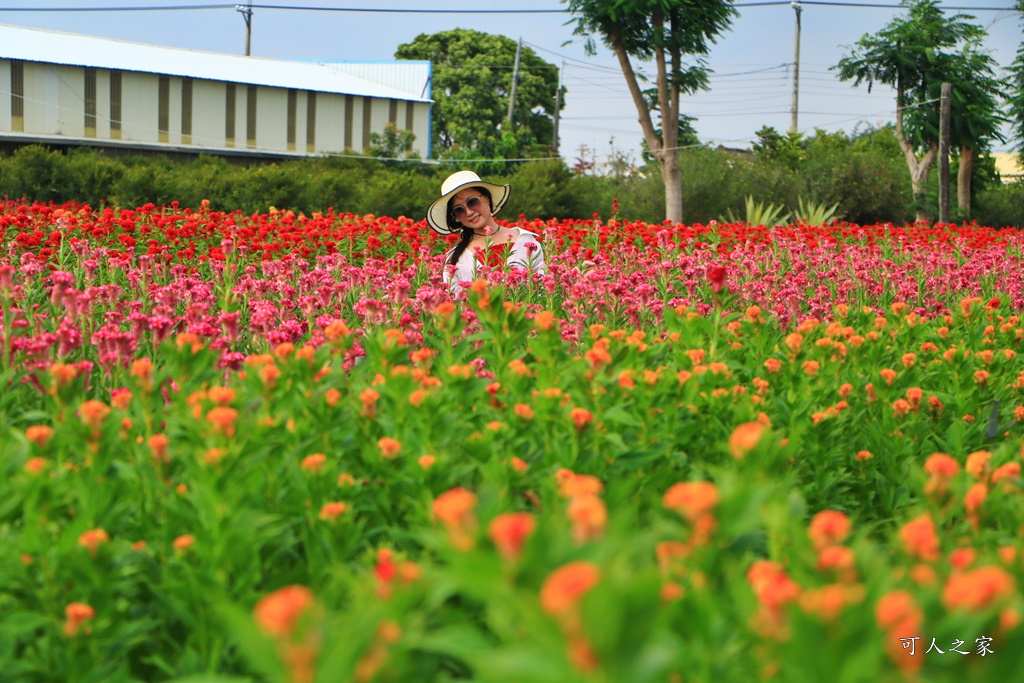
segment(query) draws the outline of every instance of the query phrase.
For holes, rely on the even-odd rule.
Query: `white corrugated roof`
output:
[[[414,95],[408,90],[376,82],[325,64],[277,60],[149,45],[124,41],[0,24],[0,58],[161,74],[255,85],[404,100],[429,101],[426,97]],[[408,67],[415,69],[423,68],[413,61]]]
[[[346,73],[407,92],[414,98],[431,98],[431,62],[426,60],[369,61],[358,60],[321,61],[325,65]]]

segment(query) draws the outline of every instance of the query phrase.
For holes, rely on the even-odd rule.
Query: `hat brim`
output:
[[[456,187],[440,197],[431,204],[426,215],[426,220],[431,229],[442,235],[448,235],[457,232],[450,228],[447,221],[447,202],[456,194],[466,189],[474,187],[481,187],[486,189],[490,192],[492,201],[491,214],[496,215],[506,203],[511,193],[511,185],[499,185],[483,181],[472,181]]]

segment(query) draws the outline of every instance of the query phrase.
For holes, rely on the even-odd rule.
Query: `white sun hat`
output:
[[[487,189],[491,195],[492,204],[491,209],[491,215],[497,214],[509,198],[511,190],[511,185],[499,185],[483,181],[475,172],[464,170],[453,173],[443,181],[441,189],[441,196],[430,205],[426,217],[429,226],[436,232],[442,235],[447,235],[457,232],[459,228],[454,228],[449,225],[448,202],[455,194],[470,187],[481,187]]]

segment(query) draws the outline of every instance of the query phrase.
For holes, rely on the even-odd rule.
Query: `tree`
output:
[[[410,43],[400,45],[395,52],[396,58],[429,60],[432,64],[432,93],[435,101],[432,110],[433,145],[439,156],[451,156],[458,152],[470,152],[470,156],[521,155],[528,156],[552,145],[553,119],[558,81],[558,67],[540,58],[528,47],[522,48],[513,119],[513,130],[509,130],[507,119],[517,46],[517,42],[509,38],[466,29],[455,29],[434,34],[420,34]]]
[[[983,28],[971,22],[973,16],[960,14],[946,18],[935,0],[917,0],[904,3],[908,10],[907,16],[898,17],[876,34],[863,36],[851,53],[833,67],[842,81],[853,80],[855,87],[866,81],[869,92],[875,84],[889,85],[896,90],[896,135],[910,173],[918,220],[929,220],[925,199],[925,182],[937,159],[939,140],[939,93],[943,82],[950,82],[957,94],[951,106],[951,138],[972,160],[974,152],[986,147],[994,136],[999,120],[998,105],[983,95],[996,93],[1003,86],[992,74],[992,59],[978,50],[985,33]],[[966,189],[969,198],[969,182],[965,182]]]
[[[416,137],[411,131],[400,131],[395,123],[389,122],[385,126],[383,133],[370,133],[370,145],[371,155],[378,158],[389,159],[416,158],[412,151],[412,145]]]
[[[594,53],[594,37],[598,35],[617,57],[637,111],[647,147],[659,164],[665,189],[665,216],[672,222],[682,222],[682,175],[679,162],[680,95],[709,89],[709,70],[704,59],[719,34],[728,29],[737,13],[728,0],[563,0],[575,18],[575,34],[585,38],[587,52]],[[657,131],[642,83],[645,79],[633,69],[632,58],[644,62],[654,61],[656,68],[655,83],[662,130]],[[697,56],[694,64],[684,64],[683,56]]]
[[[1014,138],[1017,143],[1017,149],[1023,162],[1024,160],[1024,41],[1018,48],[1015,59],[1010,68],[1009,111]],[[1022,18],[1021,23],[1024,28],[1024,0],[1017,0],[1016,7]]]

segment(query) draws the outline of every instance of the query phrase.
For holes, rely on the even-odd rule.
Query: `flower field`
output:
[[[0,207],[0,381],[0,679],[7,681],[594,681],[1004,681],[1024,679],[1024,498],[1020,484],[1024,414],[1024,235],[975,226],[650,225],[623,221],[513,221],[541,236],[549,271],[544,276],[480,268],[481,278],[453,296],[440,277],[445,243],[413,219],[278,211],[257,215],[148,205],[132,210],[4,202]]]

